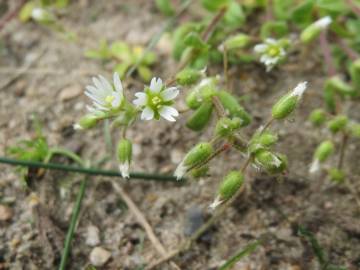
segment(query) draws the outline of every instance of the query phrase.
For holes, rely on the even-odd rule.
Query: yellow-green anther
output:
[[[227,117],[223,117],[218,120],[218,121],[215,128],[215,135],[222,137],[226,137],[232,135],[232,133],[236,130],[240,128],[241,120],[238,118],[231,119]]]
[[[357,59],[351,64],[350,69],[350,74],[352,82],[358,93],[359,91],[360,93],[360,59]]]
[[[297,85],[292,91],[281,98],[280,99],[272,108],[272,117],[275,119],[283,119],[290,115],[295,109],[304,92],[305,91],[307,86],[307,82],[302,82]]]
[[[285,170],[287,166],[287,160],[285,156],[280,154],[276,154],[264,149],[259,151],[255,153],[255,158],[254,160],[256,165],[258,165],[264,169],[269,173],[277,173],[281,172]]]
[[[211,101],[206,101],[202,103],[202,104],[190,117],[187,121],[186,124],[187,127],[195,131],[199,131],[203,129],[208,123],[210,121],[213,109],[213,105]]]
[[[75,130],[78,130],[89,129],[93,127],[97,124],[98,120],[98,117],[94,115],[90,114],[88,114],[81,118],[78,123],[73,126]]]
[[[239,171],[230,171],[224,178],[221,184],[220,185],[218,192],[218,196],[210,206],[210,208],[215,208],[220,204],[234,196],[235,194],[239,189],[242,185],[244,181],[244,177],[242,173]]]
[[[248,46],[251,40],[250,36],[249,36],[245,34],[241,33],[230,37],[224,41],[224,43],[220,46],[220,50],[224,50],[225,47],[227,50],[240,49],[245,47]]]
[[[229,93],[225,91],[220,91],[217,95],[219,98],[222,104],[223,105],[228,116],[234,118],[239,118],[241,121],[241,127],[247,126],[251,121],[251,117],[239,103],[236,98]]]
[[[197,69],[186,68],[179,72],[176,76],[176,82],[180,85],[186,86],[191,85],[195,83],[200,79],[202,75],[202,71],[196,70]]]
[[[117,148],[117,155],[119,162],[119,169],[121,173],[123,178],[129,178],[129,168],[132,158],[132,144],[130,140],[125,139],[121,139],[118,143]]]
[[[308,43],[312,41],[320,35],[321,31],[325,29],[330,25],[332,21],[331,17],[327,16],[320,19],[307,27],[302,31],[300,36],[300,40],[305,43]]]
[[[329,121],[327,125],[329,129],[332,133],[336,133],[340,131],[344,131],[346,128],[348,123],[348,119],[347,116],[343,115],[339,115],[333,118],[333,119]]]
[[[210,143],[204,142],[206,143],[199,143],[188,152],[181,163],[180,163],[175,171],[174,176],[176,176],[177,180],[180,180],[186,173],[188,169],[200,164],[204,162],[212,155],[214,151],[212,146]]]
[[[322,109],[316,109],[312,111],[309,117],[310,122],[315,126],[321,126],[326,120],[326,112]]]
[[[341,95],[348,96],[354,96],[356,92],[355,91],[352,85],[351,85],[347,83],[338,76],[332,76],[327,82],[329,86],[330,87],[335,91]]]

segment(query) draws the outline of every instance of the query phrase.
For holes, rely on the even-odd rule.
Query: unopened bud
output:
[[[94,115],[90,114],[88,114],[81,118],[78,123],[73,126],[75,130],[78,130],[89,129],[93,127],[97,124],[98,120],[98,117]]]
[[[244,178],[243,174],[239,171],[232,171],[226,175],[221,184],[219,188],[218,195],[216,199],[214,201],[210,206],[210,208],[215,208],[222,203],[228,200],[235,195],[235,194],[243,184]]]
[[[195,178],[198,178],[203,177],[207,175],[209,170],[209,166],[205,166],[207,165],[203,166],[200,166],[202,167],[192,169],[191,172],[191,176]]]
[[[202,72],[198,70],[189,68],[186,68],[179,72],[176,76],[176,81],[179,85],[186,86],[191,85],[195,83],[201,78],[202,74]]]
[[[241,127],[247,126],[251,121],[251,117],[239,103],[236,98],[229,93],[225,91],[220,91],[217,95],[219,98],[227,113],[227,115],[233,118],[239,118],[241,121]]]
[[[245,47],[250,43],[251,39],[250,36],[249,36],[245,34],[242,33],[235,35],[226,39],[219,49],[223,51],[225,47],[227,50],[240,49]]]
[[[227,117],[223,117],[218,120],[218,121],[215,128],[215,135],[222,137],[226,137],[231,135],[235,130],[239,129],[241,124],[241,120],[239,118],[235,118],[231,119]]]
[[[300,40],[305,43],[308,43],[312,41],[320,35],[321,31],[325,29],[331,24],[332,20],[330,16],[326,16],[318,20],[304,29],[301,34],[300,36]]]
[[[261,150],[255,153],[255,164],[256,164],[263,168],[269,173],[279,173],[284,171],[287,167],[287,161],[286,156],[280,154],[276,154],[271,152],[267,150]]]
[[[330,175],[330,180],[334,182],[339,183],[343,182],[345,179],[345,175],[344,171],[340,170],[336,168],[332,168],[328,171],[329,177]]]
[[[117,155],[119,162],[119,169],[121,173],[123,178],[129,178],[129,168],[132,158],[132,142],[126,139],[121,139],[118,144],[117,149]]]
[[[329,130],[333,133],[336,133],[340,131],[344,131],[346,128],[348,123],[348,119],[347,116],[343,115],[338,115],[328,122],[328,126]]]
[[[298,104],[298,103],[307,87],[307,82],[302,82],[297,85],[294,89],[294,90],[282,97],[272,108],[272,115],[274,119],[283,119],[285,118],[293,112]]]
[[[356,93],[354,88],[351,85],[347,83],[338,76],[333,76],[327,81],[328,85],[328,87],[330,87],[335,91],[342,96],[355,96]]]
[[[256,133],[255,134],[251,140],[248,147],[249,153],[251,153],[253,154],[260,150],[269,148],[271,146],[275,144],[278,140],[278,136],[268,131],[264,131],[263,133],[260,129],[260,131]]]
[[[203,129],[207,124],[210,121],[213,109],[213,105],[211,101],[206,101],[193,113],[187,121],[186,124],[187,127],[195,131],[199,131]]]
[[[312,111],[309,117],[310,122],[315,126],[321,126],[326,120],[326,114],[324,110],[322,109],[316,109]]]

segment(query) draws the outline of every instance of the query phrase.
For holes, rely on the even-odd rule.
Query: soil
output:
[[[248,170],[246,181],[246,192],[190,250],[174,260],[183,269],[216,269],[238,250],[254,240],[266,236],[267,241],[254,252],[237,263],[234,269],[249,270],[271,269],[294,270],[320,269],[319,263],[309,242],[298,234],[298,227],[303,226],[313,233],[332,264],[344,266],[348,269],[360,269],[360,211],[353,194],[344,185],[331,183],[323,173],[311,177],[308,172],[314,149],[323,136],[327,136],[326,130],[314,130],[306,120],[309,112],[322,103],[322,86],[325,77],[317,44],[313,44],[310,50],[292,53],[284,65],[267,74],[259,64],[250,64],[236,68],[233,78],[235,94],[245,96],[243,104],[254,117],[254,121],[244,132],[249,135],[268,119],[272,104],[282,95],[301,81],[307,80],[310,87],[297,111],[290,121],[275,123],[271,129],[279,132],[280,140],[277,150],[287,155],[289,160],[288,174],[278,177],[270,176],[255,169]],[[49,28],[32,23],[23,24],[14,18],[2,31],[0,68],[1,84],[6,83],[0,90],[0,153],[5,156],[5,147],[35,136],[30,124],[34,112],[43,124],[43,131],[50,145],[67,147],[95,163],[107,154],[102,126],[85,132],[74,132],[72,126],[84,113],[88,101],[81,91],[89,82],[92,75],[102,74],[111,79],[111,66],[84,57],[84,50],[96,47],[102,38],[112,41],[123,40],[129,43],[144,46],[163,26],[165,18],[156,11],[152,1],[81,1],[73,1],[60,21],[79,36],[79,42],[68,42]],[[42,177],[35,177],[33,189],[40,197],[40,204],[32,206],[32,196],[23,186],[18,173],[10,166],[0,165],[0,204],[9,210],[10,216],[0,222],[0,269],[56,269],[59,259],[79,184],[83,176],[48,170]],[[220,180],[228,170],[240,167],[244,160],[236,151],[229,150],[212,162],[210,177],[179,184],[139,180],[124,181],[120,178],[110,178],[121,184],[145,215],[160,240],[168,251],[175,250],[185,238],[213,214],[208,207],[214,198]],[[96,269],[142,269],[143,265],[159,257],[143,230],[120,197],[103,177],[90,177],[67,269],[83,269],[90,264],[89,256],[94,247],[87,243],[88,227],[96,226],[100,237],[98,245],[111,253],[111,258],[105,265]],[[140,123],[127,132],[134,143],[134,161],[131,169],[137,171],[171,173],[189,148],[200,140],[211,138],[211,129],[200,133],[191,132],[184,126],[188,114],[184,114],[175,124],[165,121]],[[350,140],[344,164],[355,193],[360,194],[359,141]],[[155,70],[157,76],[166,78],[173,72],[167,67],[176,65],[169,55],[169,40],[165,36],[155,48],[160,60]],[[353,102],[344,107],[354,120],[360,121],[360,105]],[[132,97],[138,86],[129,84],[126,95]],[[70,163],[66,158],[56,158],[55,162]],[[181,20],[187,20],[193,14],[191,10]],[[112,162],[108,162],[101,167],[112,168]],[[158,269],[172,269],[168,263]],[[25,66],[26,72],[14,77]],[[113,136],[114,144],[118,134],[114,130]],[[184,107],[180,100],[178,108]],[[217,72],[209,68],[210,74]]]

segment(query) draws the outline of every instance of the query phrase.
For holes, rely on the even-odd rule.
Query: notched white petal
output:
[[[150,120],[154,118],[154,112],[151,108],[147,107],[146,106],[142,112],[141,117],[142,120]]]

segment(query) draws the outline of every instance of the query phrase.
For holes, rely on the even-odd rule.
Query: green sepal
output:
[[[203,177],[208,175],[209,170],[209,166],[205,166],[207,165],[203,166],[200,166],[202,167],[192,169],[190,173],[191,176],[195,178],[198,178]]]
[[[89,129],[95,126],[98,122],[99,118],[96,116],[92,114],[89,114],[84,116],[78,121],[77,126],[78,124],[81,128],[82,129]]]
[[[231,119],[227,117],[221,117],[217,122],[215,128],[215,135],[221,137],[227,137],[232,135],[234,131],[235,131],[240,128],[241,121],[239,118],[235,118]]]
[[[202,72],[199,70],[194,69],[190,68],[186,68],[177,73],[176,76],[176,82],[180,85],[184,86],[188,86],[194,84],[198,82],[202,75]]]
[[[206,161],[213,153],[213,148],[211,144],[206,142],[202,142],[204,143],[199,143],[190,150],[186,155],[183,162],[186,167],[192,167],[202,163]]]
[[[187,121],[186,124],[187,127],[195,131],[199,131],[203,129],[209,122],[210,121],[213,109],[213,105],[211,101],[206,101],[202,103],[202,104],[190,117]]]
[[[332,133],[336,133],[340,131],[345,131],[348,123],[348,117],[344,115],[339,115],[337,116],[336,116],[327,123],[328,128]]]
[[[287,166],[287,159],[285,155],[280,154],[276,153],[272,153],[271,151],[265,150],[260,150],[255,153],[254,158],[255,164],[259,165],[269,173],[273,174],[280,173],[286,170]]]
[[[325,123],[326,119],[326,112],[322,109],[316,109],[312,111],[309,117],[309,121],[315,126],[320,126]]]
[[[263,131],[265,132],[257,131],[253,136],[250,141],[249,145],[248,150],[249,153],[254,154],[261,150],[268,149],[278,141],[278,136],[274,134],[273,134],[269,131]]]
[[[273,118],[278,120],[283,119],[290,115],[295,109],[297,105],[299,100],[299,96],[292,95],[292,93],[289,93],[279,99],[279,101],[275,103],[272,108],[272,116]]]
[[[322,163],[323,162],[329,158],[334,152],[335,148],[333,142],[329,140],[325,140],[319,145],[315,151],[314,156],[315,159]]]
[[[220,185],[218,193],[220,197],[221,200],[227,200],[231,198],[239,189],[243,184],[244,180],[244,178],[243,174],[239,171],[230,171],[224,178],[221,184]]]
[[[196,32],[191,32],[186,35],[184,40],[184,44],[190,47],[197,49],[206,49],[208,46],[201,38],[199,34]]]
[[[120,163],[126,163],[126,162],[130,163],[132,159],[132,144],[130,140],[126,139],[120,139],[117,146],[117,156]]]

